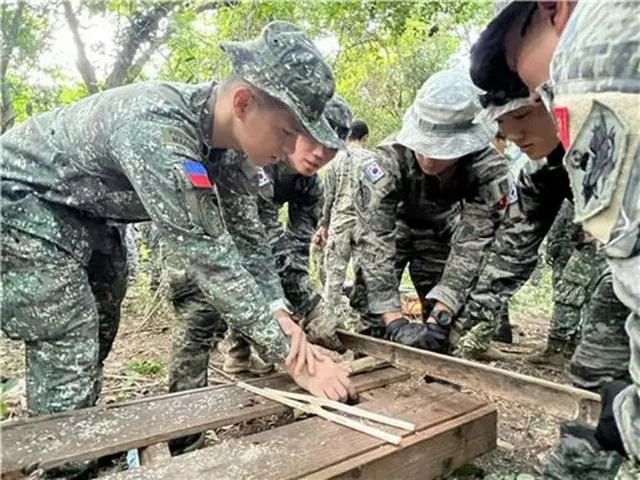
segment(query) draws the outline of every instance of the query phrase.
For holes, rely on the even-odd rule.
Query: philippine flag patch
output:
[[[378,162],[374,162],[367,166],[364,172],[366,177],[373,183],[375,183],[385,176],[385,171],[376,163]]]
[[[197,188],[204,188],[209,189],[214,188],[209,178],[207,171],[201,163],[193,161],[187,161],[183,163],[183,164],[188,177],[193,186]]]

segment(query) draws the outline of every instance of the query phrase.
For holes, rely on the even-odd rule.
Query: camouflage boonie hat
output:
[[[402,127],[395,138],[397,142],[414,151],[436,160],[453,160],[488,147],[497,132],[496,122],[482,121],[474,121],[481,110],[479,99],[479,90],[474,86],[466,72],[458,70],[446,70],[434,74],[423,84],[413,103],[404,116]]]
[[[327,102],[332,98],[335,88],[334,78],[330,68],[323,59],[321,54],[306,34],[296,26],[287,22],[275,21],[266,25],[258,38],[244,42],[222,42],[220,46],[232,59],[234,72],[251,84],[284,103],[289,108],[309,134],[318,142],[330,148],[344,148],[344,143],[337,136],[323,115]]]
[[[534,105],[530,97],[523,97],[507,100],[506,103],[497,102],[493,102],[485,96],[481,96],[480,99],[481,103],[484,108],[482,112],[478,115],[478,120],[489,121],[494,121],[504,115],[529,105]]]
[[[352,111],[344,99],[336,95],[327,103],[324,115],[333,129],[341,140],[346,140],[349,133],[352,117]]]

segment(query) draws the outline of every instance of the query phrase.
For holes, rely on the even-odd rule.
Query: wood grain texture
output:
[[[570,420],[580,420],[586,424],[596,425],[600,412],[600,396],[592,392],[489,366],[481,363],[439,354],[344,331],[339,331],[340,338],[347,348],[387,361],[399,367],[421,372],[442,380],[468,388],[474,389],[500,398],[538,408],[543,408],[546,413]]]
[[[111,406],[104,406],[68,412],[58,415],[0,423],[3,444],[2,455],[2,474],[19,473],[23,468],[30,472],[37,468],[50,468],[70,462],[95,458],[162,442],[175,438],[270,415],[286,412],[288,408],[231,385],[223,385],[159,396]],[[408,374],[394,368],[385,368],[352,377],[357,390],[361,392],[408,378]],[[297,386],[285,375],[277,375],[272,377],[251,382],[255,385],[273,388],[297,390]]]
[[[388,431],[404,436],[400,446],[392,446],[372,437],[314,417],[245,437],[228,440],[218,445],[173,458],[171,462],[157,467],[142,468],[109,476],[108,480],[150,480],[196,478],[200,479],[233,480],[245,479],[278,480],[305,478],[410,478],[431,479],[446,473],[494,447],[496,443],[496,411],[482,402],[452,389],[436,384],[431,384],[400,395],[391,388],[371,390],[366,396],[368,400],[360,406],[377,413],[407,420],[416,424],[418,431],[411,433],[389,427]],[[398,476],[395,472],[399,472],[410,476]],[[423,469],[423,463],[429,467]]]

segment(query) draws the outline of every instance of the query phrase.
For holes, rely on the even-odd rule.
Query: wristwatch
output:
[[[451,324],[453,319],[453,315],[449,312],[445,310],[441,310],[433,313],[432,316],[436,321],[440,325],[444,327],[449,327]]]
[[[285,298],[281,298],[270,303],[269,306],[273,312],[278,311],[278,310],[283,311],[291,316],[293,313],[293,309],[291,303]]]

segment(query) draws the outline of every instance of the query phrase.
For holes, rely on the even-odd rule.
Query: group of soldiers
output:
[[[569,356],[568,373],[578,387],[603,390],[603,412],[596,430],[568,423],[544,470],[546,478],[610,478],[632,470],[640,455],[640,328],[638,179],[639,5],[636,1],[602,2],[506,2],[472,48],[470,72],[446,69],[427,78],[404,117],[401,128],[374,148],[367,148],[368,125],[354,120],[348,104],[336,94],[332,71],[305,32],[286,22],[270,22],[257,39],[220,44],[233,63],[233,75],[219,82],[197,85],[145,82],[109,90],[32,118],[2,135],[2,332],[26,344],[28,409],[32,416],[92,406],[100,394],[103,366],[116,335],[127,282],[126,225],[150,220],[175,311],[182,319],[169,368],[169,390],[178,391],[206,386],[210,354],[225,333],[231,345],[223,367],[227,372],[269,372],[279,362],[299,385],[313,394],[343,401],[355,394],[346,372],[314,345],[345,351],[336,333],[356,311],[355,330],[414,347],[468,358],[492,358],[491,339],[511,340],[507,301],[532,275],[544,236],[554,275],[554,311],[547,346],[529,361],[562,365]],[[422,304],[422,321],[414,322],[402,313],[399,288],[406,268]],[[324,249],[322,293],[309,288],[310,243]],[[203,445],[203,434],[172,440],[171,451],[180,454]],[[71,477],[87,475],[87,464],[73,465],[49,473]],[[343,287],[350,262],[355,275],[347,306]],[[503,140],[517,147],[514,155],[498,147]],[[288,206],[285,225],[279,221],[283,205]]]

